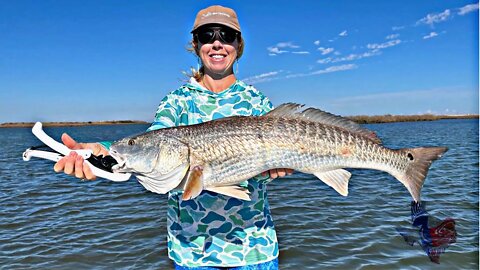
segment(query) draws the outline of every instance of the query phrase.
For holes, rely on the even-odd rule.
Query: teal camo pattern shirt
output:
[[[245,182],[251,194],[251,201],[245,201],[207,191],[203,191],[198,197],[192,200],[185,201],[181,200],[181,191],[173,191],[168,194],[167,232],[169,257],[179,265],[191,267],[202,266],[241,266],[255,264],[270,261],[278,257],[278,244],[268,203],[266,185],[269,177],[258,176]],[[252,115],[259,116],[269,112],[273,107],[269,99],[253,87],[238,80],[227,89],[219,93],[212,92],[202,87],[192,78],[189,83],[170,93],[162,100],[159,106],[153,123],[148,131],[169,127],[196,124],[225,117],[240,115],[248,116]]]

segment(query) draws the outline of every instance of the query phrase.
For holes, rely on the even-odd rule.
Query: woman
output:
[[[288,169],[269,170],[270,177],[265,173],[242,184],[251,191],[251,201],[245,201],[205,191],[193,200],[182,201],[180,191],[169,192],[167,217],[168,223],[168,246],[169,256],[174,262],[176,269],[215,269],[215,267],[238,267],[234,269],[278,269],[278,245],[266,195],[266,183],[270,180],[293,172]],[[231,9],[220,6],[212,6],[202,10],[197,14],[192,32],[192,49],[198,57],[201,63],[200,69],[194,73],[189,82],[169,94],[161,101],[154,120],[148,131],[175,126],[196,124],[224,117],[239,115],[262,115],[273,109],[270,101],[261,92],[236,79],[233,69],[234,62],[242,56],[244,45],[236,13]],[[73,153],[58,162],[54,168],[56,172],[62,171],[80,178],[95,179],[88,166],[83,167],[83,159]],[[97,154],[108,154],[109,142],[87,144],[77,143],[65,133],[61,139],[71,149],[90,148]]]

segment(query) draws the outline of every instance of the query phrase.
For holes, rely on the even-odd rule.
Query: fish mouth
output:
[[[112,171],[115,173],[122,172],[126,172],[126,165],[127,161],[126,157],[123,156],[113,149],[112,148],[109,152],[110,156],[111,156],[116,160],[117,164],[113,166],[112,167]]]

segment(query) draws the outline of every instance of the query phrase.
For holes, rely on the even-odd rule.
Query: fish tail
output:
[[[421,147],[419,148],[401,149],[397,151],[399,151],[408,158],[409,162],[403,174],[399,175],[398,180],[404,184],[410,193],[413,198],[416,202],[420,202],[420,198],[421,190],[429,169],[433,161],[434,161],[441,157],[449,148],[443,147]]]

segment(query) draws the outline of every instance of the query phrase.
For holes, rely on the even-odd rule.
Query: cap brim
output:
[[[241,33],[240,29],[236,26],[232,24],[224,22],[220,22],[217,21],[213,22],[207,22],[200,24],[194,28],[192,29],[190,33],[192,33],[199,28],[203,27],[203,26],[211,24],[220,25],[226,26],[240,33]]]

